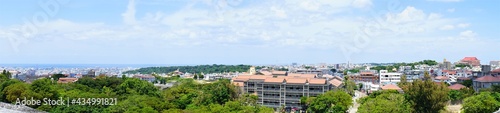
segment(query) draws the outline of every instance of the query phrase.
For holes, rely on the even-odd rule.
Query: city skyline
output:
[[[496,1],[486,2],[463,0],[376,1],[368,0],[308,1],[261,1],[221,0],[187,1],[169,0],[165,1],[157,0],[150,1],[132,0],[90,1],[51,0],[38,2],[6,1],[0,5],[0,52],[1,64],[195,64],[290,64],[294,62],[305,64],[326,63],[380,63],[413,62],[429,59],[440,62],[444,59],[454,62],[466,57],[473,56],[478,58],[482,64],[500,60],[499,52],[494,48],[500,48],[500,21],[499,9],[500,2]]]

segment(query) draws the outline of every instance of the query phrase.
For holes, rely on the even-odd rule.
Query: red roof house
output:
[[[448,87],[448,88],[452,90],[459,90],[463,88],[465,88],[467,87],[461,84],[455,84]]]

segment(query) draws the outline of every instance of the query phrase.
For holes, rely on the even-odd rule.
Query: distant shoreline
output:
[[[173,66],[175,65],[159,64],[0,64],[0,67],[11,67],[30,68],[97,68],[125,68],[129,67],[133,68],[152,67],[160,67],[169,66]]]
[[[130,68],[138,68],[155,67],[159,67],[178,66],[187,66],[206,65],[212,65],[210,64],[0,64],[0,67],[22,68]]]

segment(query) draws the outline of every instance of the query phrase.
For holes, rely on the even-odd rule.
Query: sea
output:
[[[97,68],[95,67],[102,68],[135,68],[152,67],[156,67],[175,66],[184,66],[181,64],[168,65],[166,64],[0,64],[0,67],[4,67],[21,68]]]

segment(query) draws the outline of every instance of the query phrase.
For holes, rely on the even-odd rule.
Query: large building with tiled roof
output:
[[[480,89],[487,88],[491,88],[492,85],[500,85],[500,76],[497,76],[488,75],[484,76],[477,78],[473,80],[473,86],[475,91],[479,91]]]
[[[459,61],[462,63],[468,64],[472,66],[480,66],[481,64],[480,65],[480,60],[478,58],[474,57],[466,57],[461,60]]]
[[[350,80],[352,80],[357,83],[366,83],[379,84],[379,76],[376,72],[376,70],[360,70],[360,73],[358,74],[354,74],[348,75]]]
[[[294,107],[301,108],[300,102],[300,98],[304,96],[308,97],[311,96],[316,96],[323,93],[342,86],[342,82],[336,79],[332,79],[329,81],[323,78],[319,78],[314,74],[301,74],[282,72],[278,72],[271,75],[240,75],[232,79],[233,84],[241,88],[241,93],[256,94],[258,97],[257,103],[261,104],[261,105],[275,108],[279,108],[283,105],[289,107]],[[285,74],[284,76],[280,74]]]

